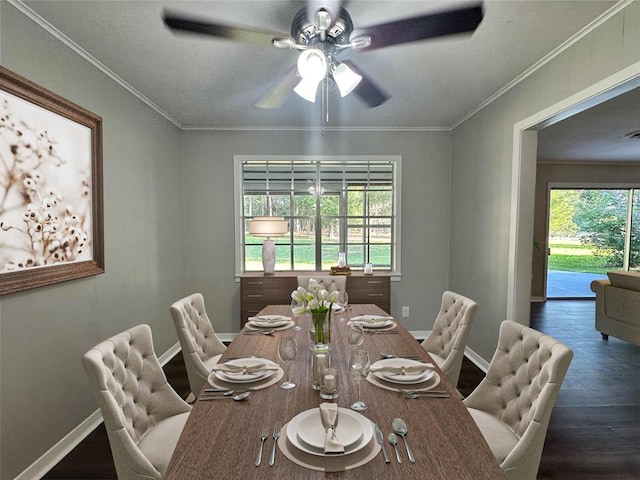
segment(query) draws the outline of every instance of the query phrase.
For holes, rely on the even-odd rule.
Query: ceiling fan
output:
[[[310,102],[315,102],[318,87],[335,84],[343,97],[353,92],[370,107],[375,107],[385,102],[390,96],[351,62],[340,58],[350,50],[365,51],[437,37],[474,31],[483,19],[483,10],[481,2],[457,8],[355,29],[348,11],[342,7],[343,0],[306,0],[305,5],[293,16],[290,36],[257,28],[224,24],[209,20],[201,20],[164,12],[163,21],[173,31],[205,35],[299,51],[298,61],[268,93],[254,105],[270,109],[279,108],[292,90]]]

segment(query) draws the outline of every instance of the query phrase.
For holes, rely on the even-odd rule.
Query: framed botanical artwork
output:
[[[102,118],[44,88],[0,66],[0,296],[78,278],[104,273],[102,165]]]

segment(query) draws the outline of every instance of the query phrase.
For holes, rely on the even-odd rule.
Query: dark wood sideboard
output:
[[[244,326],[248,318],[255,315],[267,305],[287,305],[291,303],[291,292],[297,288],[297,275],[329,275],[329,272],[304,272],[277,272],[273,275],[265,275],[261,272],[243,274],[240,278],[241,288],[240,294],[241,310],[241,325]],[[350,304],[375,304],[386,312],[390,312],[390,277],[389,273],[375,272],[371,275],[365,275],[359,272],[355,272],[347,276],[347,290]]]

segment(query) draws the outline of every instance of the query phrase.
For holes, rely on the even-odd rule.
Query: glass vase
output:
[[[331,310],[320,312],[311,312],[312,321],[309,330],[311,343],[310,348],[315,351],[328,350],[330,349],[331,335]]]

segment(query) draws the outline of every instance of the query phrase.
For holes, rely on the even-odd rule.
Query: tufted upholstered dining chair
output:
[[[212,325],[206,313],[204,300],[202,294],[195,293],[173,303],[170,307],[170,311],[181,346],[191,391],[194,395],[198,395],[214,366],[219,360],[226,348],[215,333]]]
[[[573,355],[572,350],[558,341],[535,330],[510,321],[505,321],[501,324],[497,348],[489,366],[486,376],[464,402],[504,472],[507,480],[536,480],[549,421],[554,404]]]
[[[105,340],[84,354],[82,362],[90,384],[97,398],[105,424],[117,474],[119,480],[162,479],[188,416],[191,408],[173,389],[168,382],[154,351],[151,330],[148,325],[139,325]]]
[[[477,303],[467,297],[446,290],[443,294],[440,309],[433,326],[432,330],[421,345],[425,348],[433,359],[443,371],[452,385],[457,386],[467,341],[477,309]]]
[[[335,291],[346,291],[346,283],[347,281],[346,276],[340,275],[335,275],[315,276],[311,276],[298,276],[297,278],[298,286],[303,288],[308,289],[310,280],[314,279],[326,290],[330,292]]]

